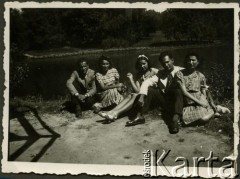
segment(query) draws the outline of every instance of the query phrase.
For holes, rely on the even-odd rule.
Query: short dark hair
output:
[[[171,52],[167,51],[162,51],[164,52],[161,52],[159,57],[159,61],[162,62],[162,60],[163,60],[165,56],[167,56],[171,59],[173,59],[173,56]]]
[[[88,65],[87,59],[85,58],[81,58],[77,61],[77,65],[76,63],[77,67],[78,67],[84,62]]]
[[[112,67],[112,63],[110,57],[109,57],[105,55],[101,55],[99,59],[98,60],[98,66],[100,70],[101,66],[102,63],[104,59],[105,60],[109,62],[109,69],[113,68]]]
[[[136,70],[140,71],[140,62],[141,60],[145,60],[148,64],[148,68],[150,69],[152,67],[151,62],[148,58],[147,56],[143,55],[139,55],[137,58],[137,60],[135,66]]]
[[[189,53],[185,56],[184,63],[184,67],[186,67],[190,56],[195,56],[197,59],[200,65],[200,61],[201,61],[198,54],[194,52],[191,52]],[[198,64],[198,66],[199,66],[199,65]]]

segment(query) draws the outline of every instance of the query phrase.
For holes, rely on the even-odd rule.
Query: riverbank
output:
[[[31,109],[35,109],[47,114],[65,113],[72,113],[72,117],[74,115],[71,109],[69,110],[69,106],[71,108],[70,101],[70,97],[68,96],[63,97],[56,99],[50,99],[48,100],[43,98],[39,96],[38,97],[34,96],[30,96],[26,97],[18,97],[11,99],[10,100],[10,106],[12,106],[19,111],[24,111],[30,107]],[[231,100],[229,100],[224,102],[222,105],[230,109],[231,113],[229,114],[222,114],[222,116],[215,118],[214,118],[207,123],[205,124],[200,124],[200,126],[204,126],[207,131],[212,132],[220,133],[225,136],[231,138],[231,142],[233,142],[233,130],[234,114],[233,116],[234,110],[233,105]],[[149,115],[150,115],[155,118],[160,116],[159,115],[160,113],[157,109],[153,109],[155,110],[149,111]],[[89,113],[87,114],[92,113],[89,117],[92,117],[96,115],[90,111],[86,112]]]
[[[216,43],[208,44],[200,44],[190,45],[178,46],[174,46],[148,47],[135,47],[121,48],[101,49],[81,49],[69,47],[65,47],[58,49],[54,49],[38,51],[29,51],[25,53],[23,55],[29,59],[36,59],[53,58],[57,58],[71,56],[75,56],[94,55],[102,54],[121,53],[130,53],[136,51],[143,51],[145,52],[154,51],[173,50],[178,49],[195,48],[199,48],[204,47],[204,48],[208,47],[219,46],[223,46],[226,44],[219,42],[214,42]]]
[[[63,57],[80,55],[80,56],[97,54],[108,53],[125,52],[129,52],[143,50],[147,50],[151,48],[149,47],[140,47],[122,48],[103,49],[80,49],[67,47],[66,49],[66,47],[62,49],[54,49],[47,51],[31,51],[24,54],[24,56],[31,59],[48,58],[54,58]]]

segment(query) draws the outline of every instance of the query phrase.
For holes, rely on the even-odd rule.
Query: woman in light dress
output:
[[[99,71],[96,73],[96,77],[97,91],[98,91],[97,95],[99,99],[99,102],[94,104],[93,109],[94,107],[94,112],[97,113],[104,108],[114,105],[118,104],[123,100],[123,96],[121,95],[120,90],[122,88],[123,84],[118,82],[120,77],[118,72],[117,69],[112,67],[112,64],[110,58],[105,56],[101,56],[98,63],[98,67]]]

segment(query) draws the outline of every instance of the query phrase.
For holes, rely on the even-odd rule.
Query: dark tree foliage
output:
[[[138,9],[52,9],[44,8],[34,9],[25,9],[20,10],[11,9],[10,20],[11,44],[15,44],[20,50],[36,50],[58,48],[65,46],[81,48],[101,48],[128,47],[154,32],[161,30],[167,39],[175,41],[193,41],[198,42],[205,41],[212,42],[216,40],[220,40],[233,39],[233,10],[229,9],[169,9],[161,13],[156,12],[152,10]]]
[[[22,15],[22,12],[18,10],[14,9],[13,9],[9,12],[11,13],[10,24],[10,41],[13,46],[13,48],[20,47],[21,47],[21,50],[24,50],[29,48],[29,44],[28,37],[29,32],[25,22],[25,20]]]
[[[163,32],[168,39],[182,41],[180,40],[197,41],[207,41],[211,42],[215,40],[220,40],[233,39],[233,10],[229,9],[210,9],[212,10],[206,9],[169,9],[161,14],[161,23],[160,27]]]
[[[62,47],[62,46],[66,46],[86,48],[100,48],[123,47],[129,46],[148,34],[157,30],[158,13],[154,11],[146,11],[143,9],[21,9],[21,11],[13,9],[11,11],[11,43],[15,43],[18,47],[30,50],[37,50]]]
[[[58,9],[23,9],[22,12],[22,17],[24,20],[24,22],[27,27],[28,31],[26,32],[28,37],[27,39],[31,45],[28,49],[42,49],[55,48],[64,45],[65,38],[65,34],[62,27],[61,17],[62,11]]]

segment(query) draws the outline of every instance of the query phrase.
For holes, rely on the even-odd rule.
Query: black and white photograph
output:
[[[239,90],[237,85],[238,77],[239,54],[238,35],[239,21],[238,17],[239,5],[232,3],[226,4],[180,3],[161,3],[157,4],[147,3],[105,3],[100,4],[76,3],[23,3],[13,2],[5,4],[4,61],[5,82],[3,127],[4,131],[2,170],[7,173],[12,172],[70,174],[120,175],[127,176],[135,174],[147,177],[162,175],[183,177],[198,176],[223,178],[236,176],[238,137]]]

